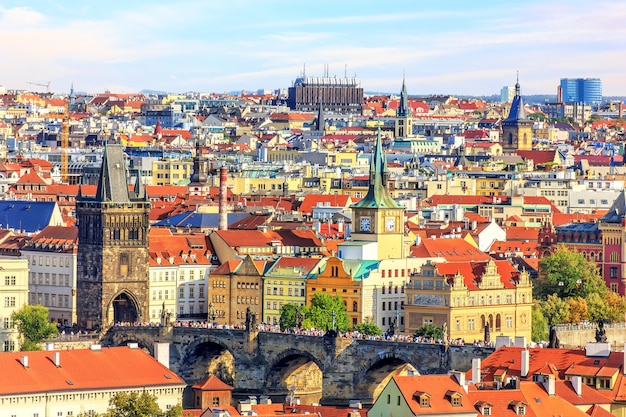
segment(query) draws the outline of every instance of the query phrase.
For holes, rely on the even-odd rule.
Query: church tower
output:
[[[196,154],[193,161],[193,170],[188,187],[188,192],[189,196],[209,196],[210,192],[210,185],[208,181],[207,171],[208,172],[206,160],[201,154],[201,147],[199,141],[196,139]]]
[[[106,145],[96,195],[93,199],[85,197],[79,193],[76,209],[79,233],[79,242],[77,258],[77,318],[79,326],[86,329],[105,327],[115,322],[133,322],[148,319],[149,287],[149,214],[150,204],[138,174],[133,192],[129,190],[123,149],[122,145]]]
[[[532,150],[533,121],[527,118],[525,113],[523,101],[521,96],[519,80],[517,80],[515,87],[515,95],[513,99],[508,117],[502,121],[502,126],[503,136],[502,141],[503,153],[514,153],[518,150]]]
[[[397,258],[404,258],[404,217],[405,209],[394,200],[389,193],[387,186],[389,174],[387,170],[386,158],[382,150],[382,141],[379,128],[375,149],[370,163],[369,184],[368,192],[363,199],[352,206],[352,222],[354,230],[352,234],[352,241],[370,241],[378,243],[378,259]]]
[[[407,92],[404,78],[403,77],[402,91],[401,89],[400,99],[396,113],[395,124],[395,139],[411,137],[413,132],[412,121],[412,112],[409,106],[408,101],[408,96]]]

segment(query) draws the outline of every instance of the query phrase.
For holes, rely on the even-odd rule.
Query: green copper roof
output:
[[[386,158],[382,150],[382,143],[379,126],[375,150],[370,161],[369,188],[367,194],[363,199],[352,206],[354,208],[402,208],[391,196],[387,188],[387,180],[388,176]]]

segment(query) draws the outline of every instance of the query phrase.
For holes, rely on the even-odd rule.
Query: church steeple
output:
[[[502,142],[503,152],[508,153],[514,153],[518,150],[532,150],[532,140],[533,130],[532,132],[533,121],[527,118],[524,107],[518,75],[515,87],[515,95],[512,101],[508,116],[502,122],[503,140]]]
[[[408,95],[406,87],[405,77],[403,76],[402,88],[398,105],[396,112],[395,125],[395,139],[402,139],[412,136],[412,111],[409,105],[408,99]]]
[[[386,157],[382,149],[382,140],[379,126],[375,148],[371,158],[369,178],[369,187],[366,196],[352,207],[357,208],[403,208],[390,196],[387,185],[389,174],[387,168]]]
[[[396,115],[398,117],[411,117],[411,111],[408,104],[408,96],[406,88],[405,78],[403,76],[403,81],[398,108]]]

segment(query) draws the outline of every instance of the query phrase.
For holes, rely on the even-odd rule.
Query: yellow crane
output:
[[[62,182],[67,183],[69,180],[69,138],[70,122],[68,102],[66,101],[64,105],[64,113],[48,113],[43,115],[44,118],[53,118],[62,120],[61,129],[61,178]]]

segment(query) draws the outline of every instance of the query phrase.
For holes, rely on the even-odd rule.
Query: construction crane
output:
[[[69,179],[69,154],[68,156],[69,148],[69,111],[68,102],[65,102],[65,114],[62,120],[61,133],[61,179],[63,183],[68,183]]]
[[[61,142],[60,146],[61,156],[61,178],[62,182],[67,183],[69,180],[69,134],[70,126],[69,107],[69,103],[65,100],[63,113],[46,113],[41,116],[48,119],[61,119]]]
[[[46,93],[50,93],[50,88],[51,82],[49,81],[43,81],[33,82],[27,81],[26,83],[39,86],[46,87]]]

